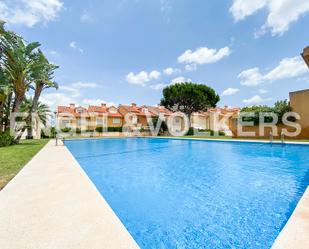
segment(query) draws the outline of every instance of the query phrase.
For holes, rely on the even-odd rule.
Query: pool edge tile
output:
[[[309,185],[298,203],[290,218],[276,239],[271,249],[300,249],[309,248]]]

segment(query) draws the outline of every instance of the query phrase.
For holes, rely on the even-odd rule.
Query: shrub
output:
[[[186,136],[190,136],[194,135],[194,128],[190,127],[186,135]]]
[[[225,136],[225,132],[223,131],[219,131],[219,136]]]
[[[108,127],[107,131],[108,129],[108,132],[122,132],[122,127]]]
[[[203,132],[201,133],[205,132],[204,133],[208,132],[210,136],[214,136],[215,134],[216,133],[212,130],[204,129],[198,129],[198,132]],[[194,134],[194,128],[191,127],[188,131],[186,135],[187,136],[193,136]],[[218,134],[220,136],[225,136],[225,132],[223,131],[219,131]]]
[[[66,127],[60,130],[64,133],[67,133],[71,131],[71,128],[70,127]]]
[[[87,129],[86,132],[89,133],[93,133],[95,131],[92,129]]]
[[[101,133],[103,132],[103,127],[96,127],[95,130],[96,132]]]
[[[46,134],[45,134],[44,130],[41,130],[41,138],[48,138],[50,137]]]
[[[14,138],[15,137],[11,136],[9,132],[3,132],[5,133],[1,133],[0,136],[0,147],[8,146],[13,144]]]
[[[81,129],[80,128],[76,128],[75,132],[76,130],[76,134],[81,134]]]
[[[50,133],[50,137],[52,138],[56,138],[57,132],[55,127],[51,127]]]

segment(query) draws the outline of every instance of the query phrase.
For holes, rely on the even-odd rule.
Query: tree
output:
[[[255,114],[251,117],[243,117],[243,121],[250,122],[254,122],[254,125],[258,125],[259,123],[259,117],[260,113],[268,113],[273,112],[273,108],[270,107],[266,105],[255,105],[253,106],[245,107],[241,109],[241,112],[253,113]],[[272,122],[272,118],[270,117],[265,117],[265,122],[267,123]]]
[[[0,21],[0,132],[3,132],[3,126],[4,124],[7,130],[10,126],[10,118],[11,109],[13,113],[20,112],[20,107],[25,99],[26,94],[30,89],[34,89],[34,95],[30,112],[37,112],[39,98],[43,90],[51,87],[58,88],[57,83],[53,81],[54,71],[59,67],[50,63],[39,48],[40,44],[37,42],[26,43],[22,37],[13,32],[5,30],[4,23]],[[32,138],[32,129],[28,128],[28,137]],[[30,114],[28,117],[27,123],[32,123],[31,116]],[[25,128],[22,128],[22,133]]]
[[[275,102],[274,106],[260,105],[251,106],[242,108],[241,112],[255,113],[253,117],[244,117],[243,120],[244,121],[254,122],[255,126],[259,124],[259,119],[260,113],[275,113],[278,117],[278,123],[282,123],[282,119],[284,114],[291,111],[292,110],[287,100],[282,100]],[[273,119],[271,118],[273,117],[265,117],[265,122],[267,123],[271,123]],[[289,117],[288,120],[294,122],[296,118],[292,117]]]
[[[51,114],[51,112],[48,106],[48,105],[45,104],[40,102],[37,102],[37,106],[36,113],[39,119],[39,121],[46,125],[48,118]],[[26,113],[27,115],[27,116],[31,116],[31,111],[33,104],[33,100],[30,96],[30,98],[26,98],[20,107],[20,111]],[[28,117],[26,117],[26,119],[24,120],[28,121],[29,120]],[[29,125],[28,123],[27,125]]]
[[[179,83],[167,87],[163,89],[163,97],[161,100],[161,105],[165,106],[168,109],[172,111],[179,111],[184,113],[188,115],[190,120],[192,113],[200,111],[205,111],[211,107],[215,107],[220,99],[219,95],[210,87],[203,84],[197,84],[189,82]]]
[[[58,67],[58,66],[50,63],[44,55],[41,50],[39,50],[33,54],[32,59],[34,62],[31,74],[31,78],[34,83],[34,95],[30,112],[35,113],[37,109],[38,105],[39,98],[43,90],[49,88],[54,88],[58,89],[58,84],[54,81],[53,80],[54,76],[54,72]],[[33,138],[32,131],[31,127],[28,127],[27,132],[27,136],[28,140]],[[29,122],[31,125],[32,121],[32,115],[29,115]]]
[[[152,118],[152,123],[154,127],[157,127],[158,123],[160,124],[159,131],[159,133],[163,133],[167,131],[168,131],[168,127],[165,120],[161,119],[159,116],[157,117]]]
[[[292,108],[290,106],[288,101],[286,100],[282,100],[280,101],[276,101],[274,105],[273,111],[278,115],[278,122],[281,123],[282,123],[282,119],[284,114],[292,111]],[[294,117],[289,117],[288,120],[291,121],[296,121]]]

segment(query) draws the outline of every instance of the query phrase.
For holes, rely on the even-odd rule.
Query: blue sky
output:
[[[127,104],[133,102],[140,104],[156,104],[160,101],[163,87],[176,82],[186,80],[211,86],[221,95],[220,106],[242,106],[256,104],[272,104],[277,100],[288,98],[288,92],[302,89],[309,88],[309,71],[299,55],[303,48],[309,45],[309,33],[305,31],[309,22],[309,0],[294,0],[228,0],[224,1],[212,0],[109,0],[77,0],[73,1],[63,0],[1,0],[0,5],[0,18],[7,21],[7,28],[21,34],[29,41],[39,41],[49,60],[61,66],[56,75],[56,80],[60,85],[59,91],[49,90],[41,97],[43,101],[54,107],[58,104],[67,104],[74,102],[83,105],[105,102],[119,104]]]

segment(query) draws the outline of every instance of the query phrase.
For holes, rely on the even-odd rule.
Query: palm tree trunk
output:
[[[24,95],[23,97],[20,96],[16,96],[15,94],[14,102],[12,110],[13,114],[18,112],[20,108],[20,106],[22,103],[24,99]],[[26,127],[23,127],[20,132],[18,136],[14,139],[14,142],[15,144],[19,142],[21,138],[24,131],[25,131]],[[15,123],[15,119],[13,122]],[[12,121],[13,120],[9,121],[12,122]]]
[[[3,127],[4,129],[3,124],[4,109],[4,107],[5,101],[1,101],[0,104],[0,135],[3,131]]]
[[[13,92],[10,92],[7,98],[6,103],[6,107],[5,107],[6,109],[4,110],[4,114],[6,118],[4,124],[5,131],[10,129],[10,117],[9,119],[10,114],[11,102],[12,102]]]
[[[27,131],[27,139],[33,139],[32,118],[32,114],[34,114],[36,112],[39,98],[43,89],[44,83],[38,83],[36,86],[36,87],[35,91],[31,108],[29,115]]]

